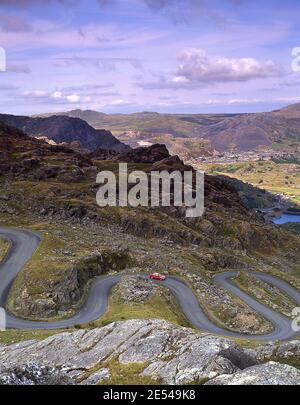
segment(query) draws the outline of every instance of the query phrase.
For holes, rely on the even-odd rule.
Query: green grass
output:
[[[292,156],[279,158],[275,158],[272,160],[276,163],[283,164],[296,164],[300,165],[300,156],[290,155]]]
[[[209,319],[219,327],[225,330],[227,330],[239,332],[239,330],[234,328],[230,328],[229,325],[232,320],[232,316],[221,304],[214,308],[211,308],[206,301],[205,298],[199,299],[199,295],[198,297],[199,304]],[[197,298],[197,294],[195,291],[194,286],[190,279],[184,275],[179,272],[175,271],[171,274],[181,278],[189,287],[194,292]],[[264,332],[272,329],[268,321],[256,314],[255,316]],[[232,302],[238,307],[247,305],[237,297],[229,293],[228,294],[231,298]],[[203,278],[206,278],[205,271],[202,275]],[[241,340],[243,343],[244,339]]]
[[[80,381],[87,379],[90,375],[102,368],[109,368],[111,375],[110,379],[105,380],[99,385],[132,385],[133,381],[137,385],[155,385],[160,383],[160,381],[155,381],[149,376],[140,376],[140,375],[148,365],[147,363],[138,363],[120,364],[116,358],[108,360],[110,361],[98,364],[94,368],[90,370],[86,373],[81,376]]]
[[[296,203],[300,201],[300,164],[284,162],[264,161],[259,161],[257,162],[242,162],[234,164],[210,164],[202,165],[202,167],[207,173],[216,175],[221,174],[232,177],[266,190],[270,192],[284,194]]]
[[[285,227],[284,228],[289,230],[290,231],[295,233],[296,234],[300,235],[300,223],[287,223],[281,226]]]
[[[76,268],[79,286],[81,293],[81,299],[66,312],[65,316],[70,316],[77,310],[84,300],[89,288],[89,281],[96,276],[100,276],[99,269],[105,273],[112,269],[117,270],[121,270],[128,266],[135,264],[130,255],[126,253],[110,251],[109,249],[101,249],[102,255],[89,258],[93,247],[98,249],[97,238],[92,243],[90,233],[64,226],[59,227],[65,236],[57,236],[54,232],[55,227],[50,224],[35,224],[31,229],[38,230],[42,236],[42,241],[38,248],[24,268],[17,276],[10,291],[6,307],[8,311],[18,316],[24,317],[35,320],[43,320],[36,316],[29,317],[29,314],[20,312],[18,308],[19,300],[19,295],[26,284],[26,291],[32,296],[37,296],[31,299],[44,298],[54,285],[62,284],[66,280],[73,280]],[[52,320],[57,319],[61,319],[63,314],[51,317]],[[64,252],[70,250],[74,253],[70,256],[65,254]],[[49,230],[45,231],[45,227]]]
[[[58,283],[70,268],[71,264],[71,258],[64,258],[56,253],[60,250],[67,249],[67,245],[63,238],[53,235],[50,227],[49,232],[41,231],[42,236],[42,240],[40,245],[30,260],[25,266],[23,270],[18,274],[14,282],[13,287],[10,291],[7,304],[7,308],[10,312],[15,313],[15,302],[18,298],[25,283],[29,294],[34,295],[42,294],[49,285],[49,283]],[[38,223],[34,229],[39,229]]]
[[[287,358],[279,359],[275,357],[274,359],[271,359],[271,361],[274,360],[272,361],[278,362],[282,364],[286,364],[292,367],[296,368],[300,370],[300,362],[299,357],[295,355],[295,358],[291,357],[292,358]]]
[[[0,262],[4,259],[10,247],[10,242],[0,237]]]
[[[161,296],[158,294],[148,300],[144,303],[133,302],[128,304],[126,304],[118,298],[117,286],[113,291],[109,301],[109,308],[105,315],[97,321],[92,323],[95,326],[103,326],[113,322],[122,320],[123,321],[133,319],[163,319],[176,325],[187,327],[191,326],[181,311],[173,296],[169,293],[164,294]]]
[[[140,376],[140,375],[148,365],[144,363],[131,363],[124,365],[125,364],[120,364],[117,360],[113,360],[108,362],[105,366],[110,370],[111,374],[111,378],[102,382],[105,385],[130,385],[134,382],[135,385],[157,385],[161,382],[153,380],[150,376]]]
[[[61,333],[65,331],[72,331],[72,329],[67,329],[69,330],[39,330],[35,331],[31,330],[27,331],[21,330],[9,330],[1,332],[0,333],[0,344],[5,344],[10,345],[16,343],[23,342],[21,341],[38,340],[42,340],[54,335],[58,333]]]
[[[247,273],[240,272],[239,276],[234,278],[234,284],[242,290],[254,297],[258,301],[265,305],[270,307],[271,303],[277,307],[280,312],[287,315],[292,313],[292,311],[297,305],[297,303],[280,291],[278,294],[273,294],[272,291],[267,291],[265,288],[263,283],[257,279],[254,281],[248,277]]]
[[[294,151],[300,144],[300,142],[295,139],[286,139],[288,140],[283,140],[279,142],[276,142],[272,144],[272,149],[277,150],[282,150],[282,149]]]

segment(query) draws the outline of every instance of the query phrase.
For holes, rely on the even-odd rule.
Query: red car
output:
[[[163,275],[158,273],[154,273],[150,275],[150,279],[160,281],[164,281],[166,280],[166,276]]]

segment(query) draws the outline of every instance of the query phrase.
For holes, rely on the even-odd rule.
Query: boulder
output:
[[[6,368],[2,367],[0,371],[0,385],[74,385],[73,381],[62,371],[54,367],[50,367],[46,365],[33,362],[20,366],[16,366],[11,368]]]
[[[249,368],[245,370],[239,371],[234,374],[230,375],[223,375],[215,378],[205,384],[206,385],[300,385],[300,370],[290,366],[273,362],[270,362],[263,365],[254,366]]]
[[[155,144],[149,147],[143,147],[137,148],[128,152],[122,153],[118,155],[115,159],[120,162],[153,164],[154,163],[162,160],[166,158],[170,158],[170,155],[165,145],[163,144]]]

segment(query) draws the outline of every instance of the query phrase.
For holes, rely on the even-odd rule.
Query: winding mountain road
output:
[[[273,325],[273,329],[269,334],[258,335],[241,334],[219,327],[209,319],[201,307],[192,290],[181,280],[175,277],[170,277],[162,284],[173,293],[182,311],[191,324],[199,330],[219,335],[261,341],[287,340],[295,338],[299,333],[292,330],[292,321],[287,317],[258,302],[252,297],[237,287],[232,280],[238,273],[238,271],[229,271],[215,275],[214,282],[241,299]],[[87,300],[78,312],[72,317],[64,320],[47,322],[38,322],[20,319],[7,314],[7,327],[13,329],[31,330],[44,329],[55,329],[71,327],[77,324],[85,324],[101,317],[107,310],[110,291],[121,279],[121,274],[98,278],[92,283]],[[0,236],[11,241],[11,247],[6,257],[0,265],[0,307],[5,307],[9,291],[14,279],[39,246],[41,239],[38,234],[30,231],[10,228],[0,228]],[[300,306],[300,292],[286,282],[279,278],[267,274],[256,272],[248,272],[257,278],[280,289]],[[140,276],[147,278],[146,274]]]

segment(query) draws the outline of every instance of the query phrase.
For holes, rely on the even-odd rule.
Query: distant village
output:
[[[287,159],[291,157],[296,153],[300,153],[300,149],[293,152],[289,150],[282,150],[278,151],[271,149],[266,150],[248,151],[243,152],[233,151],[220,152],[215,149],[210,156],[200,156],[194,160],[193,158],[193,163],[206,163],[225,164],[229,164],[239,162],[244,162],[265,161],[269,161],[276,158]]]

